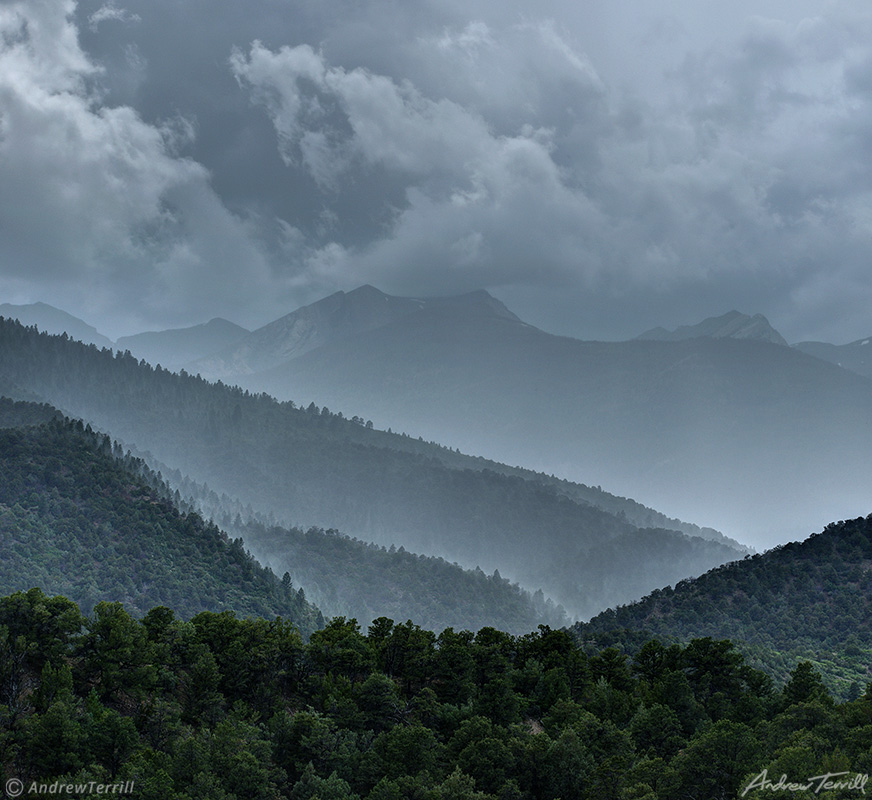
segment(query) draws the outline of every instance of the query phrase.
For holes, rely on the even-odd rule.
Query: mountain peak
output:
[[[292,359],[336,339],[355,335],[381,326],[420,309],[422,301],[388,296],[368,283],[348,292],[340,290],[289,313],[255,330],[239,343],[210,357],[193,362],[191,368],[212,379],[249,374],[263,370]]]
[[[717,317],[710,317],[695,325],[689,326],[681,326],[671,331],[658,327],[640,334],[636,340],[679,341],[702,337],[744,339],[763,341],[786,346],[787,342],[770,324],[764,315],[758,313],[752,316],[733,310]]]
[[[520,322],[521,320],[501,302],[484,289],[479,289],[465,294],[454,296],[431,298],[421,301],[429,308],[440,310],[452,310],[467,313],[472,312],[482,314],[486,316],[495,316]]]
[[[482,289],[455,296],[430,298],[391,296],[368,283],[347,292],[339,291],[298,309],[256,330],[235,346],[190,364],[191,369],[213,379],[236,378],[269,369],[294,359],[331,342],[354,337],[395,322],[405,317],[422,312],[453,316],[492,318],[520,321],[504,304]]]
[[[119,338],[116,344],[120,350],[129,350],[135,356],[170,369],[177,369],[189,362],[206,354],[212,354],[242,341],[249,331],[223,318],[215,317],[207,322],[189,327],[146,332]]]
[[[370,284],[364,284],[346,293],[349,296],[362,296],[385,297],[389,297],[385,293]]]
[[[111,340],[99,333],[97,329],[74,315],[40,301],[31,304],[17,305],[6,303],[0,305],[0,316],[12,319],[18,319],[24,326],[35,325],[40,331],[51,334],[58,334],[67,333],[71,338],[103,348],[110,348],[114,346]]]

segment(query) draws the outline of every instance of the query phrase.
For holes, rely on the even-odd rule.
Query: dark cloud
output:
[[[325,0],[80,0],[0,3],[0,289],[13,301],[52,301],[116,331],[196,322],[218,314],[252,326],[330,291],[370,282],[397,294],[450,293],[485,286],[541,327],[585,337],[622,338],[658,324],[672,327],[733,308],[767,314],[789,339],[826,338],[842,342],[869,334],[872,287],[866,265],[872,221],[870,175],[872,132],[872,15],[861,2],[734,3],[716,8],[690,0],[626,0],[586,5],[550,0],[532,12],[528,4]]]

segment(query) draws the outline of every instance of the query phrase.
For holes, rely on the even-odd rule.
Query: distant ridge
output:
[[[744,339],[769,342],[781,345],[787,345],[786,340],[774,329],[763,315],[757,314],[750,316],[734,310],[718,317],[710,317],[693,326],[681,326],[671,332],[659,326],[639,335],[637,340],[674,341],[682,341],[702,337]]]
[[[22,324],[27,326],[36,325],[40,331],[51,334],[61,334],[65,333],[73,339],[101,347],[113,348],[114,344],[110,339],[99,333],[97,329],[78,318],[66,312],[45,303],[39,302],[33,304],[17,305],[6,303],[0,305],[0,316],[11,319],[18,319]]]
[[[213,318],[209,322],[185,328],[142,333],[119,338],[116,345],[120,351],[128,350],[138,358],[142,358],[154,365],[159,364],[165,368],[176,369],[192,361],[236,344],[241,341],[250,333],[247,329],[221,318]]]
[[[806,354],[834,364],[868,378],[872,378],[872,337],[866,337],[844,345],[836,345],[828,343],[813,341],[801,342],[793,345],[794,348]]]
[[[500,574],[532,590],[539,589],[578,618],[639,597],[654,588],[744,555],[725,541],[710,541],[674,531],[634,526],[626,519],[570,497],[574,490],[504,473],[502,466],[472,459],[423,441],[378,430],[357,414],[349,419],[312,403],[303,409],[258,393],[152,367],[126,353],[102,352],[5,321],[0,324],[0,377],[109,432],[150,460],[157,460],[264,515],[309,526],[335,528],[386,547],[392,544]],[[477,329],[530,331],[522,322],[453,309],[450,316],[431,310],[414,318],[433,318],[453,331],[472,319]]]
[[[262,372],[288,362],[329,343],[355,337],[417,313],[433,310],[443,313],[476,313],[521,322],[516,316],[486,291],[480,290],[458,296],[421,299],[387,295],[369,284],[347,292],[340,291],[309,305],[300,308],[254,331],[242,340],[209,357],[198,359],[188,366],[189,370],[210,379],[232,378]]]

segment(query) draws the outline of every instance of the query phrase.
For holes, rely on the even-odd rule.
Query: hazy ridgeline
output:
[[[492,623],[512,633],[533,630],[539,623],[566,624],[566,616],[539,592],[534,596],[496,575],[466,571],[441,559],[382,548],[319,529],[289,530],[231,519],[220,529],[206,522],[158,475],[105,436],[66,419],[50,407],[0,398],[0,545],[5,556],[0,563],[0,593],[37,587],[72,598],[88,613],[99,601],[123,601],[131,612],[140,616],[156,605],[167,605],[186,619],[201,611],[231,610],[244,615],[283,616],[306,634],[324,622],[319,610],[307,602],[307,594],[327,615],[355,615],[364,625],[387,613],[418,620],[439,631],[450,626],[475,630]],[[282,580],[256,562],[245,547],[274,552],[273,563]],[[215,510],[221,520],[218,498],[205,497],[201,506]]]
[[[520,582],[532,591],[540,588],[573,615],[588,616],[744,554],[737,548],[671,531],[640,529],[626,519],[571,498],[572,489],[523,478],[500,466],[469,459],[461,469],[456,455],[447,449],[368,428],[360,418],[352,421],[313,406],[306,410],[237,389],[150,367],[129,356],[46,335],[8,321],[0,324],[0,374],[15,390],[41,398],[202,483],[280,521],[338,529],[357,538],[445,558]],[[260,556],[272,561],[272,553],[258,552]]]
[[[409,431],[469,452],[606,487],[700,524],[711,525],[759,549],[805,536],[834,518],[868,513],[868,487],[872,481],[872,426],[872,380],[782,344],[770,327],[768,339],[702,336],[667,341],[594,342],[555,336],[524,323],[484,292],[431,304],[379,325],[336,337],[308,351],[280,356],[281,337],[273,342],[273,366],[262,370],[259,362],[228,362],[228,371],[217,375],[282,399],[306,400],[372,419],[378,426]],[[352,317],[359,298],[347,293],[345,315]]]

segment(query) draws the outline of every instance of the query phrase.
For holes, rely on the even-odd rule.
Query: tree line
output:
[[[850,702],[835,703],[812,665],[803,661],[779,689],[767,675],[749,666],[731,642],[702,637],[682,646],[649,640],[632,659],[612,648],[585,654],[567,631],[543,627],[518,637],[496,630],[430,632],[411,622],[375,619],[364,633],[355,620],[337,617],[305,639],[285,619],[239,618],[231,612],[203,612],[184,622],[166,607],[155,607],[137,621],[120,603],[98,603],[87,616],[70,600],[34,589],[0,598],[0,780],[134,783],[137,797],[147,800],[279,800],[684,800],[734,797],[763,773],[802,780],[827,772],[872,773],[872,691]],[[747,797],[788,797],[758,785]]]

